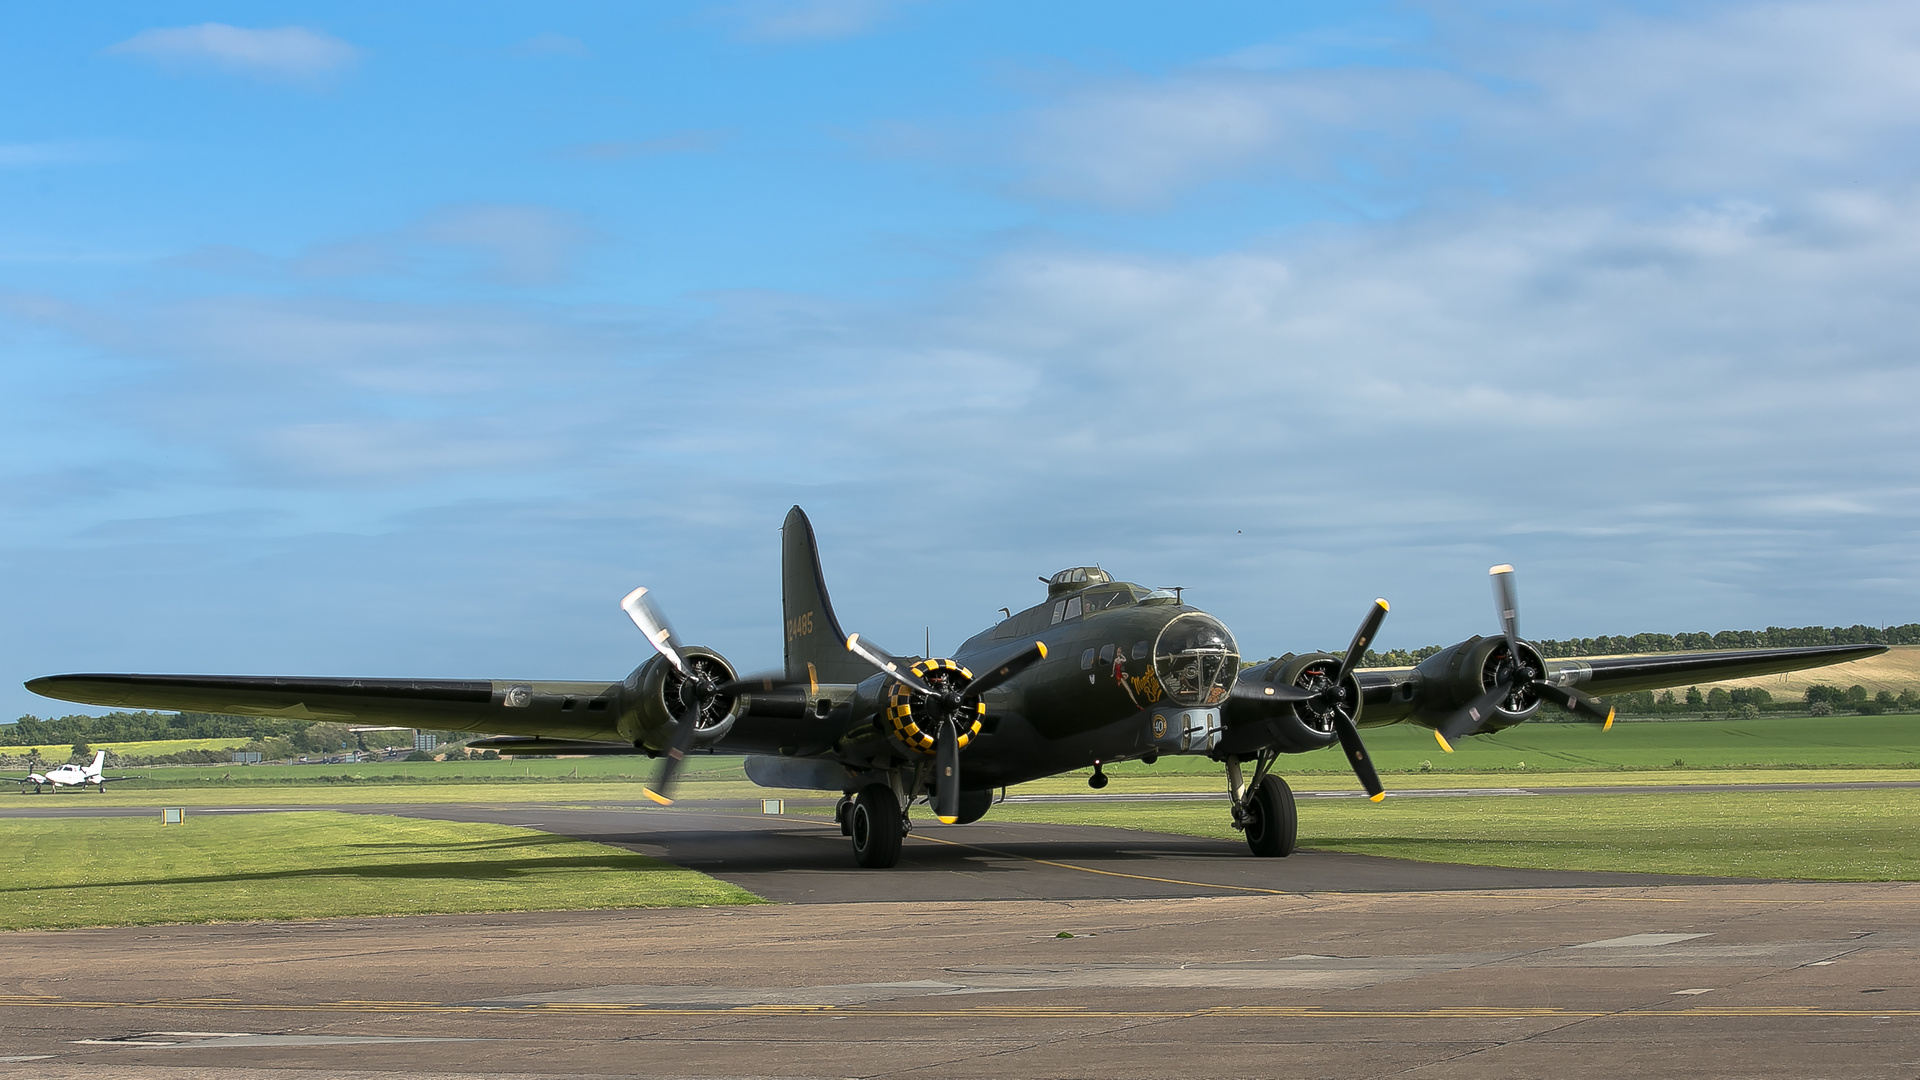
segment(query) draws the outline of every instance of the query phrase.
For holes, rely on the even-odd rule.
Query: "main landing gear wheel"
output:
[[[873,784],[862,789],[856,797],[849,814],[850,832],[858,865],[865,868],[890,868],[898,862],[904,833],[902,815],[898,800],[889,786]]]
[[[1297,813],[1294,797],[1289,787],[1280,777],[1268,774],[1250,795],[1245,808],[1245,835],[1253,855],[1264,857],[1286,857],[1295,851],[1297,839]]]

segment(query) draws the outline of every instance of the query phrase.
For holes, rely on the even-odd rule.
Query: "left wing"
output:
[[[25,684],[30,691],[52,698],[100,706],[219,713],[307,720],[402,725],[419,728],[496,732],[595,741],[619,741],[622,682],[587,682],[124,674],[72,674],[41,677]]]

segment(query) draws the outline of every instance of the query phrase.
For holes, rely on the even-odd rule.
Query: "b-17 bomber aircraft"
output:
[[[1375,801],[1385,794],[1359,729],[1407,721],[1431,729],[1440,747],[1519,724],[1549,705],[1609,727],[1614,713],[1593,697],[1816,667],[1883,653],[1883,646],[1832,646],[1549,661],[1519,635],[1512,567],[1491,570],[1501,632],[1460,641],[1406,670],[1360,670],[1357,666],[1389,610],[1385,599],[1370,605],[1345,654],[1295,653],[1242,669],[1240,647],[1224,623],[1170,592],[1117,581],[1098,567],[1074,567],[1045,578],[1047,599],[969,638],[949,657],[896,656],[840,624],[829,600],[811,523],[796,505],[783,524],[784,669],[745,677],[720,653],[681,640],[647,588],[635,589],[621,604],[656,652],[620,682],[89,674],[46,676],[26,684],[38,694],[97,705],[292,717],[501,733],[473,745],[519,754],[646,754],[661,760],[647,796],[667,805],[685,755],[698,750],[745,754],[747,775],[762,786],[839,792],[836,817],[861,867],[890,867],[898,861],[910,806],[926,799],[942,824],[970,824],[989,812],[995,789],[1092,766],[1091,787],[1106,787],[1105,764],[1172,754],[1205,755],[1224,766],[1232,819],[1256,856],[1287,856],[1296,845],[1294,796],[1275,769],[1282,756],[1340,745],[1361,785]]]
[[[23,793],[30,784],[34,793],[41,793],[44,785],[57,789],[64,786],[76,786],[84,788],[87,784],[95,784],[104,793],[106,783],[131,779],[135,777],[109,777],[103,775],[106,751],[96,751],[93,761],[89,764],[68,763],[40,772],[31,772],[23,776],[0,776],[0,780],[21,782]]]

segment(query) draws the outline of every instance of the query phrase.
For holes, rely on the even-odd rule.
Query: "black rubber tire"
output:
[[[891,868],[898,862],[903,838],[903,823],[899,803],[891,788],[881,784],[871,784],[859,791],[849,816],[850,830],[857,863],[864,868]]]
[[[1280,777],[1268,774],[1253,792],[1246,808],[1245,835],[1253,854],[1262,857],[1286,857],[1296,849],[1298,822],[1294,797],[1289,787]]]

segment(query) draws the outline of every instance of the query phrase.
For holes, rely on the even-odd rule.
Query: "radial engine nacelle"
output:
[[[1453,712],[1490,691],[1514,665],[1505,637],[1474,637],[1429,656],[1415,668],[1418,683],[1423,687],[1417,715],[1429,726],[1438,728]],[[1489,732],[1501,730],[1521,723],[1537,712],[1544,699],[1537,690],[1526,688],[1498,701],[1493,712],[1480,723],[1479,730]],[[1520,661],[1536,672],[1546,672],[1545,660],[1530,643],[1519,641]]]
[[[708,745],[724,737],[745,709],[744,699],[737,695],[710,697],[700,702],[686,692],[689,681],[664,655],[655,654],[633,671],[623,683],[623,706],[619,724],[621,735],[635,745],[662,752],[671,745],[679,717],[698,704],[693,745]],[[735,680],[736,670],[721,654],[700,646],[682,646],[679,651],[690,668],[710,674],[716,684]]]
[[[1328,653],[1309,653],[1289,656],[1240,672],[1239,683],[1247,697],[1236,696],[1227,703],[1227,750],[1237,752],[1242,746],[1270,748],[1287,754],[1325,748],[1338,742],[1329,708],[1305,700],[1264,705],[1255,694],[1268,686],[1321,690],[1339,673],[1340,659]],[[1349,706],[1357,720],[1363,696],[1357,681],[1351,673],[1347,674]]]

